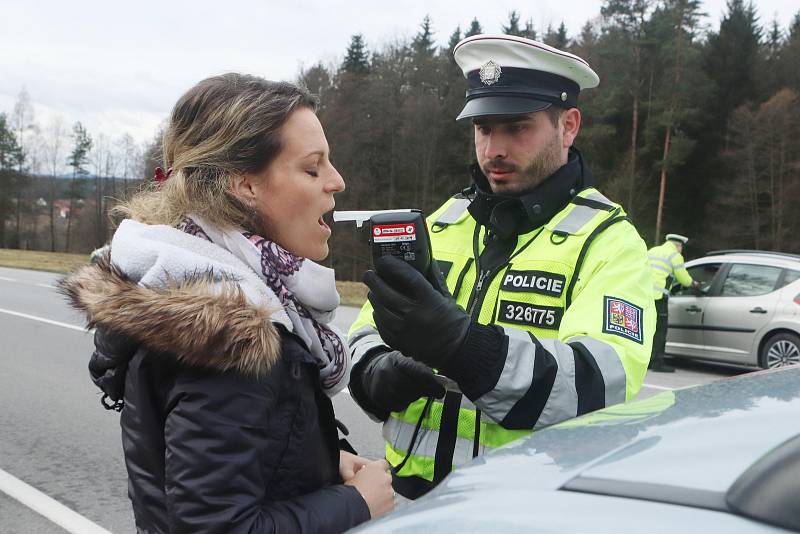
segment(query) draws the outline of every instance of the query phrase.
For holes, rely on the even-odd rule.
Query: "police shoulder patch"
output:
[[[604,296],[604,317],[603,332],[618,335],[622,337],[630,339],[638,343],[643,344],[643,308],[616,297]]]

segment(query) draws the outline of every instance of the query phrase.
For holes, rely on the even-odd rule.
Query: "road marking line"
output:
[[[646,387],[654,389],[672,391],[676,389],[677,388],[648,384],[644,383],[641,387]]]
[[[0,469],[0,490],[29,508],[71,533],[76,534],[111,534],[110,532],[43,493],[8,473]]]
[[[4,313],[46,323],[74,330],[84,332],[88,331],[83,327],[56,321],[35,316],[22,313],[0,308],[0,313]]]
[[[55,289],[55,286],[47,284],[37,283],[36,283],[32,285],[34,285],[40,287],[52,289]]]
[[[17,282],[17,280],[12,278],[2,277],[0,277],[0,280],[12,282]]]

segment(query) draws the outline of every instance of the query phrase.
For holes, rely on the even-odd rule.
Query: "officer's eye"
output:
[[[491,127],[487,125],[475,125],[475,127],[480,134],[483,135],[489,135],[491,132]]]
[[[513,134],[516,134],[522,132],[526,129],[526,125],[525,124],[517,123],[513,123],[508,125],[508,131]]]

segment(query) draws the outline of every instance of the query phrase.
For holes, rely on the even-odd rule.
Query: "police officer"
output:
[[[664,356],[668,325],[668,299],[673,282],[685,286],[699,287],[698,283],[693,280],[685,268],[682,254],[683,248],[688,241],[687,237],[676,234],[667,234],[665,243],[650,249],[648,253],[652,275],[653,289],[657,318],[656,328],[649,368],[656,372],[675,372],[674,368],[664,362]]]
[[[468,81],[466,104],[457,119],[473,123],[477,162],[471,169],[473,186],[448,200],[428,218],[434,255],[442,276],[432,284],[403,261],[383,257],[365,277],[370,297],[350,331],[350,345],[355,360],[350,383],[352,396],[373,419],[382,421],[387,459],[394,469],[394,489],[404,497],[417,498],[434,486],[454,467],[536,429],[633,398],[642,384],[650,354],[655,318],[646,247],[621,207],[592,187],[592,173],[573,143],[582,119],[576,106],[580,90],[597,86],[599,78],[583,59],[535,41],[507,35],[478,35],[463,40],[455,48],[455,59]]]

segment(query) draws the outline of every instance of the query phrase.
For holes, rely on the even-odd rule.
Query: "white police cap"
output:
[[[683,244],[687,243],[689,239],[688,237],[677,234],[667,234],[666,236],[666,240],[679,242]]]
[[[468,81],[466,104],[456,120],[477,116],[525,114],[543,110],[554,104],[567,109],[576,107],[579,90],[596,87],[599,83],[599,78],[584,59],[530,39],[508,35],[475,35],[459,42],[454,49],[455,60]]]

